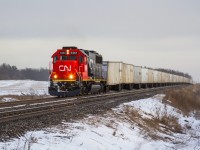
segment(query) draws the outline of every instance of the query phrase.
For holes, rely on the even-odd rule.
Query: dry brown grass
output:
[[[182,133],[182,129],[181,126],[178,121],[178,118],[175,117],[167,114],[167,112],[163,112],[165,113],[161,115],[151,116],[149,118],[145,117],[142,116],[137,109],[134,108],[129,106],[126,106],[124,110],[125,117],[127,121],[131,122],[136,123],[138,127],[140,127],[142,133],[147,135],[153,139],[156,140],[170,140],[170,138],[166,138],[159,136],[158,132],[159,133],[163,133],[164,134],[171,135],[172,131],[174,133]]]
[[[164,102],[169,104],[174,107],[179,109],[180,110],[185,114],[183,115],[189,115],[189,113],[195,111],[199,111],[200,109],[200,86],[198,85],[193,85],[184,88],[178,89],[174,89],[166,90],[165,93],[166,95],[164,99]]]

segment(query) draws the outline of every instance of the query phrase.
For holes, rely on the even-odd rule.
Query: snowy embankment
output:
[[[9,95],[23,96],[24,95],[48,95],[48,84],[50,84],[46,81],[42,81],[24,80],[0,80],[0,95],[1,97],[6,96],[2,101],[12,101],[13,99],[14,98],[9,98]]]
[[[107,149],[110,150],[131,150],[138,149],[144,150],[165,149],[185,149],[189,150],[194,149],[200,149],[200,144],[199,140],[200,132],[200,121],[195,119],[192,114],[187,117],[182,115],[181,111],[163,103],[162,100],[165,95],[156,95],[154,97],[122,104],[116,108],[109,111],[102,115],[89,115],[83,119],[72,122],[66,122],[64,121],[59,125],[37,131],[27,132],[24,136],[17,139],[14,139],[9,142],[4,143],[0,143],[0,148],[13,149],[22,149],[30,147],[33,150],[62,150],[66,149],[87,150],[92,150],[96,149],[103,150]],[[164,121],[167,117],[168,122]]]

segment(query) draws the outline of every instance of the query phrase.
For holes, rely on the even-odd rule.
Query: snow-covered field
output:
[[[162,150],[183,149],[185,150],[200,149],[200,121],[195,119],[192,114],[187,117],[182,115],[180,111],[168,105],[164,105],[162,102],[164,95],[156,95],[156,96],[149,98],[122,104],[116,108],[111,110],[102,115],[89,115],[83,119],[72,122],[63,122],[59,125],[36,131],[27,132],[23,137],[17,138],[5,143],[0,143],[0,149],[15,149],[19,150],[24,149],[28,149],[29,146],[31,150],[64,150],[68,149],[73,150],[144,150],[153,150],[157,149]],[[178,122],[183,130],[182,133],[177,133],[165,130],[166,128],[164,125],[160,124],[159,130],[147,130],[145,122],[142,122],[142,119],[148,119],[160,117],[166,113],[177,118]],[[149,137],[149,132],[151,132],[159,138],[155,139]],[[138,111],[131,116],[130,110]]]
[[[0,80],[0,102],[7,102],[20,100],[20,97],[27,96],[46,96],[44,97],[48,96],[48,87],[49,83],[46,81],[42,81],[24,80]],[[28,97],[27,99],[29,99]]]
[[[182,115],[181,111],[168,105],[162,103],[163,95],[156,95],[156,96],[149,98],[122,104],[116,108],[109,111],[102,115],[89,115],[83,119],[72,122],[63,122],[59,125],[36,131],[27,132],[24,136],[14,139],[8,142],[0,143],[0,149],[11,149],[22,150],[26,149],[39,150],[58,150],[69,149],[92,150],[96,149],[103,150],[130,150],[137,150],[172,149],[182,149],[186,150],[195,149],[200,149],[200,121],[194,118],[192,114],[186,117]],[[13,99],[8,97],[11,95],[48,95],[48,82],[25,80],[0,80],[0,96],[9,96],[2,99],[5,101],[12,101]],[[174,130],[170,130],[163,124],[159,123],[158,128],[151,125],[146,121],[156,118],[162,118],[163,115],[171,116],[177,119],[179,124],[182,128],[182,132],[171,132]]]
[[[46,81],[42,81],[24,80],[0,80],[0,95],[28,95],[32,94],[37,95],[44,95],[48,94],[48,84],[50,84]]]

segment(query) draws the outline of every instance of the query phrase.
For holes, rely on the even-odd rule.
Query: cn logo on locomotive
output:
[[[71,71],[71,64],[69,67],[65,65],[60,65],[59,67],[59,71],[63,71],[61,72],[67,71]]]

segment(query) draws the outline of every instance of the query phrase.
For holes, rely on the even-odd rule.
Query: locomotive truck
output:
[[[184,84],[188,84],[192,83],[192,80],[186,77],[168,73],[159,71],[145,67],[137,66],[131,64],[127,64],[122,62],[107,61],[103,61],[102,55],[92,50],[88,50],[80,49],[74,46],[64,47],[62,49],[58,49],[52,56],[52,60],[53,60],[51,64],[50,79],[49,94],[53,96],[63,97],[68,96],[82,95],[84,94],[105,92],[109,89],[120,91],[124,88],[125,89],[130,90],[133,88],[149,88],[162,86]]]

